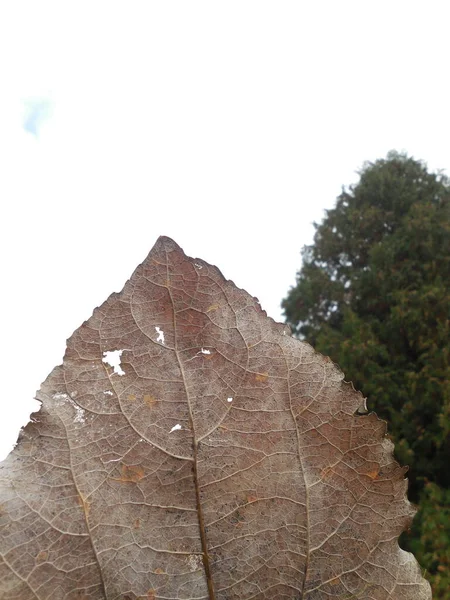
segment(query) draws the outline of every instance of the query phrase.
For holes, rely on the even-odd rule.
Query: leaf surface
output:
[[[215,600],[322,599],[430,599],[430,591],[413,556],[399,549],[398,536],[409,524],[414,513],[406,498],[405,470],[394,461],[385,423],[372,414],[360,414],[365,402],[331,361],[291,336],[287,327],[268,318],[255,298],[225,279],[218,269],[199,259],[189,259],[173,241],[162,236],[119,294],[114,294],[69,338],[63,364],[55,368],[37,393],[43,407],[21,433],[17,446],[0,467],[0,596],[6,600]]]

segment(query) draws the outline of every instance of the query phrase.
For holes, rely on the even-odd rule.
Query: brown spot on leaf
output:
[[[379,473],[379,468],[378,466],[374,468],[367,473],[366,474],[372,479],[376,479]]]
[[[322,480],[326,480],[330,478],[332,476],[333,472],[332,468],[330,467],[325,467],[325,468],[321,470],[320,476]]]
[[[268,378],[268,373],[258,373],[256,374],[255,375],[255,380],[259,382],[266,382]]]
[[[247,498],[247,502],[250,503],[257,501],[258,498],[256,496],[252,495],[248,495]]]
[[[47,550],[42,550],[37,554],[36,559],[37,562],[43,562],[47,560],[48,558],[48,554],[49,554]]]
[[[206,313],[211,312],[217,310],[221,306],[218,304],[211,304],[207,309]]]
[[[156,569],[155,569],[154,573],[157,574],[163,574],[167,573],[161,568],[158,568]]]
[[[147,593],[147,600],[155,600],[156,596],[156,591],[153,589],[149,589]]]
[[[136,396],[133,394],[129,394],[128,396],[128,400],[132,402],[136,400]]]
[[[130,482],[135,483],[141,480],[145,475],[145,471],[141,466],[137,465],[122,465],[121,470],[121,477],[117,478],[112,478],[113,480],[121,482],[126,483]]]
[[[139,529],[141,525],[140,520],[139,518],[135,519],[133,526],[135,529]]]
[[[144,402],[150,407],[154,407],[152,406],[157,402],[156,398],[149,394],[145,394],[143,400],[144,398]]]

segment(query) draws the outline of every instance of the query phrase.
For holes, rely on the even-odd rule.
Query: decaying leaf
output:
[[[291,337],[288,328],[269,319],[256,300],[224,278],[218,269],[201,260],[188,258],[169,238],[161,238],[119,294],[114,294],[69,338],[63,364],[54,369],[37,394],[43,406],[20,435],[18,445],[1,466],[0,509],[1,534],[0,595],[3,600],[294,599],[427,599],[432,596],[413,556],[398,548],[398,535],[409,525],[413,511],[406,498],[405,471],[393,460],[392,446],[385,435],[386,425],[373,414],[360,415],[363,397],[344,381],[338,368],[308,345]]]

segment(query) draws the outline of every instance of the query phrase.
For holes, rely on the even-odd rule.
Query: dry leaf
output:
[[[0,591],[3,600],[234,599],[238,600],[301,599],[430,599],[430,591],[413,556],[398,548],[398,536],[410,523],[413,511],[406,498],[405,471],[394,461],[384,422],[372,414],[358,415],[363,400],[333,363],[291,336],[288,328],[268,318],[255,299],[223,277],[218,269],[201,260],[188,258],[169,238],[161,238],[119,294],[114,294],[69,338],[63,364],[54,369],[37,394],[43,406],[20,435],[18,445],[0,467],[1,536]]]

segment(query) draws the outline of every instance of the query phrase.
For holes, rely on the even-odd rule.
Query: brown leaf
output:
[[[397,537],[409,524],[414,511],[406,499],[404,471],[394,462],[384,423],[373,414],[356,414],[365,403],[333,363],[290,335],[287,327],[268,318],[255,299],[225,279],[217,268],[197,259],[189,259],[171,239],[161,238],[119,294],[114,294],[69,338],[63,364],[54,369],[37,394],[42,403],[37,419],[26,426],[15,449],[1,466],[0,597],[5,600],[83,599],[98,600],[149,598],[240,600],[358,598],[412,600],[432,598],[414,557],[398,548]]]

